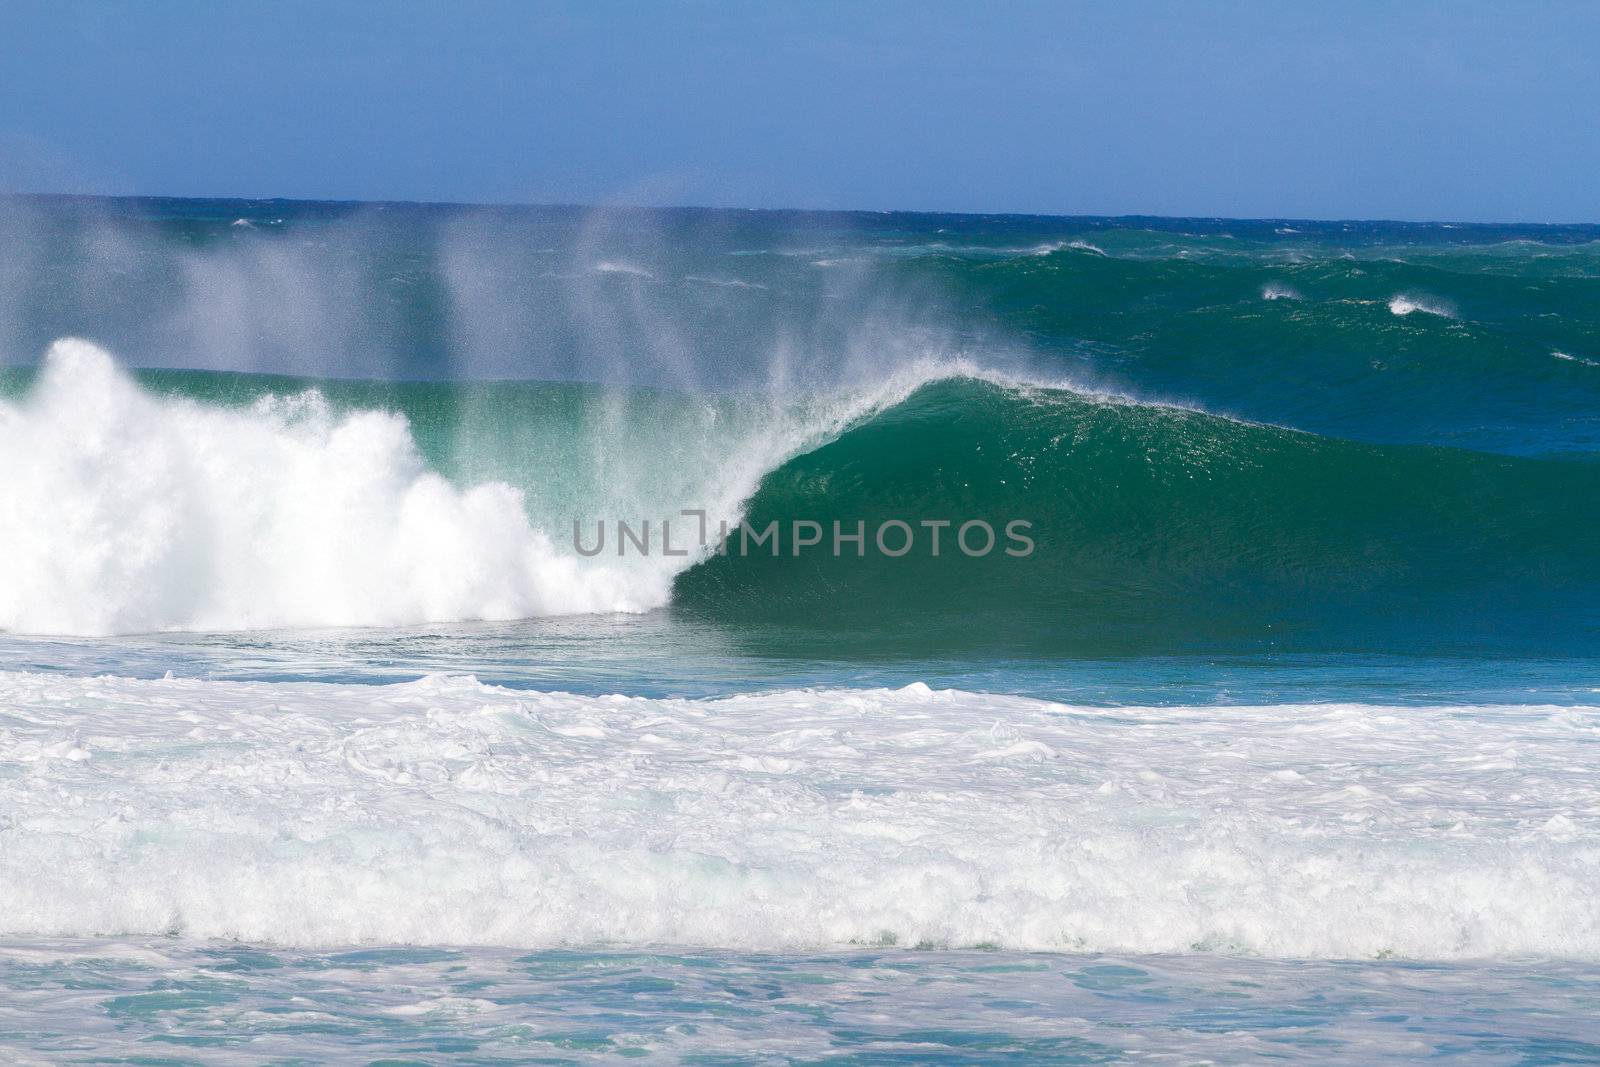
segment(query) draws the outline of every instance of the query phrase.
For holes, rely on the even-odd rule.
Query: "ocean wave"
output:
[[[1272,301],[1285,299],[1297,301],[1303,299],[1300,293],[1292,287],[1279,282],[1271,282],[1263,286],[1261,293],[1262,299]]]
[[[59,634],[373,626],[663,609],[720,629],[801,628],[825,639],[919,652],[979,646],[1053,655],[1172,651],[1200,647],[1355,648],[1530,646],[1544,652],[1582,644],[1600,585],[1600,551],[1586,534],[1600,518],[1600,469],[1590,465],[1349,442],[1005,374],[957,358],[914,359],[876,381],[845,388],[719,397],[545,383],[433,385],[313,383],[172,373],[140,385],[87,342],[59,342],[29,389],[0,403],[0,629]],[[1001,547],[1014,547],[1013,522],[1036,544],[1026,557],[956,551],[959,529],[987,523]],[[711,553],[724,523],[737,537],[743,521],[753,533],[779,527],[785,548]],[[647,551],[623,549],[615,523],[651,524]],[[910,529],[912,550],[901,557],[873,537],[899,522]],[[685,510],[705,511],[709,545],[687,538]],[[600,522],[614,531],[601,555],[579,553],[573,529],[592,547]],[[797,522],[822,530],[816,549],[797,555]],[[864,530],[860,551],[831,537]]]
[[[504,419],[552,422],[533,443],[560,457],[500,455],[496,469],[522,472],[521,480],[446,478],[421,450],[411,421],[388,406],[337,408],[316,388],[287,395],[269,391],[244,406],[144,389],[92,343],[68,339],[53,345],[30,392],[0,404],[0,543],[0,630],[62,634],[360,626],[647,610],[667,604],[673,575],[696,560],[655,554],[585,559],[571,549],[573,522],[661,520],[688,508],[704,510],[711,524],[736,521],[762,476],[865,415],[898,402],[929,379],[976,370],[958,362],[911,363],[860,390],[793,399],[758,398],[740,407],[686,398],[637,410],[602,393],[592,405],[552,412],[553,400],[505,412]],[[468,394],[436,415],[447,427],[470,415],[479,394]],[[520,447],[490,438],[489,451]],[[446,441],[444,451],[479,444]]]
[[[1515,956],[1600,959],[1596,783],[1585,767],[1596,737],[1597,709],[1389,708],[1347,705],[1100,709],[930,689],[800,691],[699,701],[508,691],[452,676],[382,687],[71,678],[0,674],[0,749],[21,773],[0,776],[7,846],[0,853],[0,933],[16,936],[175,935],[284,944],[708,945],[753,950],[873,945],[1356,958],[1452,959]]]
[[[1416,313],[1422,313],[1452,319],[1457,317],[1455,312],[1447,303],[1431,298],[1401,294],[1393,297],[1387,303],[1389,311],[1396,316],[1402,317]]]
[[[1088,252],[1101,257],[1110,258],[1108,253],[1102,248],[1083,239],[1069,239],[1046,242],[1024,250],[1026,255],[1036,257],[1048,256],[1064,250],[1071,250]]]
[[[1553,351],[1551,354],[1555,359],[1590,366],[1600,366],[1600,361],[1598,361],[1574,355],[1560,351]]]
[[[1056,655],[1136,654],[1219,648],[1435,650],[1444,647],[1582,651],[1600,588],[1600,549],[1586,533],[1600,518],[1600,467],[1446,449],[1366,445],[1174,407],[1111,401],[1072,391],[949,377],[925,384],[893,407],[790,459],[764,477],[742,511],[753,529],[806,517],[826,529],[982,517],[999,530],[1014,519],[1030,522],[1038,548],[1024,559],[935,554],[930,530],[919,532],[915,551],[896,559],[874,550],[780,557],[749,551],[710,557],[674,579],[673,609],[720,625],[807,624],[855,645],[902,649],[978,648]]]

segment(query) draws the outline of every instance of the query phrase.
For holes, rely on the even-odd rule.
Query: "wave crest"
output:
[[[164,629],[222,629],[399,624],[451,619],[501,619],[579,611],[641,610],[665,601],[665,576],[586,564],[562,555],[527,519],[520,490],[494,482],[458,489],[425,465],[403,417],[383,410],[335,414],[315,392],[232,409],[144,392],[95,345],[71,338],[53,345],[32,395],[22,404],[0,404],[0,539],[0,627],[25,632],[88,634]]]
[[[1403,317],[1416,313],[1422,313],[1452,319],[1457,317],[1455,311],[1443,302],[1430,298],[1400,294],[1391,298],[1387,305],[1390,312],[1396,316]]]

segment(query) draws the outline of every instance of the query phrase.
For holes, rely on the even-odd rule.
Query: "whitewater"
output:
[[[1360,704],[1102,709],[950,690],[805,690],[702,700],[597,697],[497,688],[457,675],[381,687],[0,675],[0,739],[10,770],[0,784],[7,846],[0,860],[0,936],[173,936],[307,947],[405,943],[514,946],[639,945],[789,951],[865,946],[1135,953],[1222,952],[1286,958],[1452,960],[1524,955],[1600,960],[1600,909],[1589,889],[1600,870],[1600,789],[1583,764],[1600,734],[1595,707],[1384,708]]]
[[[5,1047],[19,1063],[177,1043],[201,1063],[246,1063],[277,1055],[356,1064],[378,1055],[417,1058],[831,1057],[858,1047],[914,1057],[1053,1062],[1149,1057],[1370,1063],[1428,1056],[1503,1063],[1588,1049],[1600,983],[1595,833],[1600,797],[1587,762],[1600,730],[1600,708],[1580,706],[1093,706],[925,687],[793,690],[706,699],[595,696],[495,687],[455,674],[384,686],[99,677],[0,673],[0,986],[7,990]]]
[[[64,340],[51,348],[38,385],[25,403],[0,405],[0,462],[9,473],[0,492],[0,535],[10,548],[0,566],[0,627],[24,632],[108,633],[167,628],[228,629],[281,626],[378,625],[456,618],[512,619],[556,611],[621,611],[648,606],[649,589],[636,592],[615,571],[596,566],[581,576],[544,533],[530,527],[519,492],[496,482],[459,490],[424,465],[404,419],[378,410],[335,417],[316,393],[268,398],[242,412],[151,396],[121,373],[108,354],[84,341]]]

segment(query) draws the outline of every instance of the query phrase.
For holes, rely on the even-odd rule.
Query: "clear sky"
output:
[[[1600,2],[1336,2],[898,2],[538,2],[305,2],[0,0],[0,190],[356,199],[677,204],[1060,213],[1393,218],[1496,221],[1600,221]]]

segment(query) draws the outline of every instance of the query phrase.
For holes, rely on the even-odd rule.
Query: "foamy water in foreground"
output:
[[[712,1055],[1101,1062],[1123,1057],[1228,1062],[1279,1056],[1350,1062],[1464,1056],[1478,1062],[1551,1062],[1600,1050],[1592,1023],[1600,980],[1599,787],[1591,773],[1600,709],[1563,707],[1393,708],[1369,705],[1109,708],[932,689],[808,690],[701,700],[594,697],[496,688],[459,675],[384,686],[97,678],[0,674],[0,943],[4,1043],[16,1057],[52,1060],[76,1052],[248,1063],[286,1055],[333,1063],[397,1057]]]
[[[169,934],[311,946],[369,943],[712,946],[771,952],[868,945],[1160,953],[1210,951],[1281,957],[1455,959],[1535,955],[1600,961],[1600,906],[1590,889],[1600,875],[1600,786],[1590,770],[1600,714],[1590,708],[1386,708],[1360,705],[1109,709],[931,689],[802,691],[699,700],[590,697],[502,689],[447,675],[391,686],[153,681],[0,675],[0,745],[9,766],[0,788],[7,846],[0,855],[0,934],[66,937]]]
[[[1600,960],[1599,785],[1589,764],[1600,727],[1597,709],[1387,709],[1365,705],[1104,709],[912,687],[748,695],[705,701],[516,692],[453,676],[382,686],[141,681],[0,674],[0,807],[6,814],[6,848],[0,856],[0,934],[64,937],[172,934],[285,944],[661,944],[787,950],[870,944],[1107,952],[1239,952],[1278,957],[1453,959],[1525,955]]]

